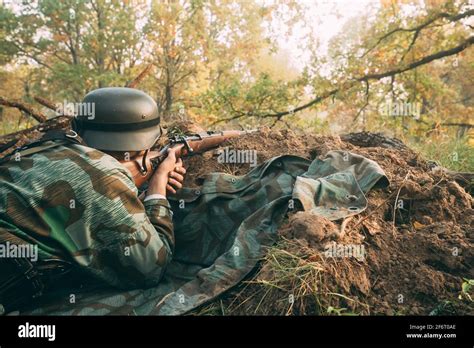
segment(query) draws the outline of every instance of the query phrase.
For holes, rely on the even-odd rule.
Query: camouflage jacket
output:
[[[89,274],[107,284],[122,288],[150,287],[158,283],[171,259],[174,248],[174,235],[170,205],[166,199],[153,199],[142,203],[137,195],[137,191],[130,173],[116,159],[97,150],[80,145],[67,144],[48,149],[16,160],[12,159],[0,164],[0,242],[17,241],[38,245],[38,260],[57,258],[72,262]]]

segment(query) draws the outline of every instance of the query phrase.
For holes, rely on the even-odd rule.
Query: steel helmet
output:
[[[139,151],[149,149],[161,135],[160,119],[156,102],[147,94],[137,89],[122,87],[108,87],[94,90],[88,93],[84,98],[78,113],[72,124],[73,129],[79,134],[88,146],[101,150],[118,151]],[[92,114],[84,110],[93,110]]]

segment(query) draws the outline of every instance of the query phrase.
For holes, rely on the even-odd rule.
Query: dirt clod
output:
[[[324,240],[336,238],[339,234],[337,225],[325,218],[306,212],[298,212],[290,217],[290,224],[291,228],[287,230],[290,231],[290,237],[297,239],[302,239],[307,241],[309,245],[315,247],[322,244],[320,243]]]

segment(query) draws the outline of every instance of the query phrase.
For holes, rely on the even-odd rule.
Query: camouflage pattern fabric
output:
[[[292,198],[301,202],[304,211],[310,211],[317,215],[323,216],[330,220],[336,220],[360,213],[367,208],[366,193],[375,186],[384,187],[389,184],[384,172],[376,162],[369,160],[362,156],[342,151],[329,151],[324,159],[316,159],[302,176],[297,178]]]
[[[276,157],[256,167],[244,176],[236,176],[214,172],[204,177],[202,185],[197,189],[184,188],[170,202],[172,208],[175,231],[175,247],[173,256],[159,285],[145,290],[95,290],[79,293],[77,289],[67,293],[51,295],[51,300],[26,314],[89,315],[119,314],[124,315],[174,315],[183,314],[209,301],[238,283],[252,270],[265,253],[265,249],[276,241],[278,228],[288,210],[292,208],[297,199],[302,208],[331,218],[348,216],[365,209],[366,203],[364,193],[376,185],[387,185],[387,180],[381,168],[374,162],[357,155],[340,151],[332,151],[322,160],[310,161],[299,157],[287,155]],[[70,302],[70,293],[75,294],[75,303]],[[113,211],[104,212],[102,207],[101,213],[113,215]]]
[[[174,238],[169,204],[165,199],[142,202],[137,198],[137,191],[130,173],[114,158],[96,150],[79,145],[55,147],[29,156],[20,156],[18,161],[14,158],[0,164],[0,240],[5,241],[16,238],[38,246],[39,262],[50,259],[62,259],[77,265],[92,277],[106,284],[126,289],[153,286],[158,284],[170,260],[174,246]]]

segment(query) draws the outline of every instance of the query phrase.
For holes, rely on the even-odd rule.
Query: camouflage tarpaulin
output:
[[[139,315],[176,315],[183,314],[209,301],[238,283],[252,270],[265,253],[265,248],[275,243],[278,228],[288,209],[292,207],[294,202],[299,202],[302,208],[333,220],[359,213],[366,208],[367,202],[364,194],[377,185],[387,185],[388,181],[382,169],[374,162],[356,154],[340,151],[330,151],[324,159],[311,161],[295,156],[288,155],[276,157],[262,164],[243,176],[215,173],[204,176],[202,185],[196,189],[185,188],[180,191],[179,197],[171,200],[174,216],[176,247],[173,259],[160,286],[144,290],[91,292],[76,295],[75,303],[70,303],[68,294],[52,303],[33,310],[28,314],[102,315],[106,314]]]

